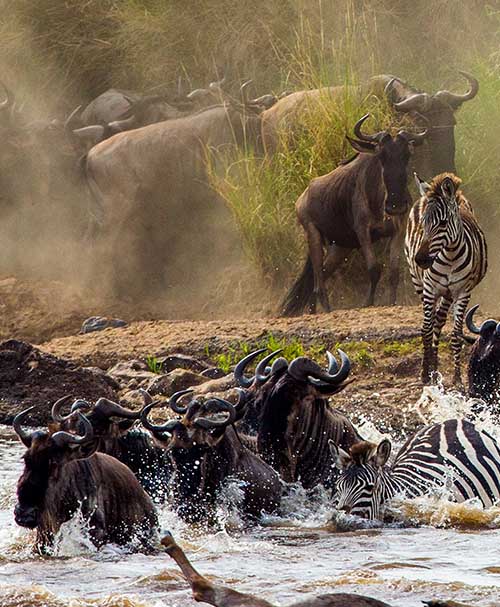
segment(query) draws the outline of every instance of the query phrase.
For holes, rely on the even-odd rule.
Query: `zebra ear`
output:
[[[383,467],[387,462],[390,456],[391,450],[391,442],[387,439],[383,439],[379,445],[378,445],[375,457],[375,462],[379,467]]]
[[[332,439],[329,439],[328,443],[329,447],[332,457],[334,466],[341,471],[346,469],[352,461],[351,456],[345,451],[342,448],[338,447]]]
[[[441,184],[441,191],[448,201],[452,200],[454,197],[457,189],[456,185],[450,177],[445,177]]]
[[[426,194],[430,189],[430,185],[426,182],[420,179],[420,178],[416,172],[414,172],[414,177],[417,188],[419,192],[420,196],[425,196]]]

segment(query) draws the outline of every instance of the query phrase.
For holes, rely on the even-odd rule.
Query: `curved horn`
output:
[[[84,429],[84,434],[81,436],[62,431],[57,432],[51,436],[51,438],[57,446],[62,447],[71,444],[85,444],[93,439],[93,430],[92,425],[88,419],[82,413],[78,412],[78,416],[80,417],[80,421],[83,425]]]
[[[349,374],[351,367],[349,358],[342,350],[338,350],[341,358],[341,366],[336,373],[332,374],[324,370],[315,362],[305,357],[299,357],[293,360],[289,365],[288,372],[291,376],[300,381],[308,381],[315,385],[325,385],[340,384],[346,379]]]
[[[236,364],[233,373],[235,379],[240,386],[244,388],[249,388],[252,384],[255,378],[255,376],[250,379],[244,376],[246,367],[256,358],[262,353],[267,351],[267,348],[262,348],[251,353],[246,356]]]
[[[35,406],[32,406],[17,414],[14,418],[12,424],[14,430],[21,440],[25,446],[29,448],[31,446],[32,438],[32,434],[24,431],[22,428],[22,423],[27,414],[35,408]]]
[[[229,426],[235,421],[237,412],[234,406],[229,402],[219,398],[214,398],[207,401],[203,405],[204,408],[210,407],[215,408],[215,412],[228,412],[229,414],[225,420],[217,421],[209,419],[205,417],[198,417],[191,422],[198,427],[209,430],[215,428],[221,428]]]
[[[475,313],[479,307],[479,304],[476,304],[467,311],[465,318],[465,322],[468,329],[471,333],[478,335],[480,334],[480,329],[474,322],[473,317]]]
[[[394,109],[399,112],[405,113],[410,111],[425,112],[429,110],[432,104],[432,99],[430,95],[426,93],[416,93],[411,95],[402,101],[393,104]]]
[[[67,420],[71,416],[71,412],[68,416],[62,416],[61,412],[67,403],[72,399],[72,395],[66,395],[56,401],[52,407],[51,412],[52,417],[55,422],[61,423]],[[73,406],[70,411],[73,412]]]
[[[434,97],[450,105],[456,109],[464,102],[473,99],[477,94],[479,90],[479,84],[477,79],[470,74],[464,71],[458,71],[462,76],[468,80],[470,87],[469,91],[463,95],[452,93],[446,90],[437,92]]]
[[[207,89],[199,89],[201,88],[191,91],[186,97],[187,99],[192,100],[196,100],[205,98],[211,92]]]
[[[372,135],[365,134],[361,131],[361,127],[366,120],[370,117],[370,113],[367,113],[359,119],[353,127],[353,131],[356,136],[359,140],[372,143],[376,143],[380,140],[381,136],[385,134],[385,130]]]
[[[73,130],[76,128],[76,124],[75,124],[81,113],[83,105],[79,105],[74,109],[65,121],[64,124],[64,129],[67,130]]]
[[[158,402],[152,402],[144,407],[141,413],[140,417],[142,425],[147,429],[154,433],[166,433],[164,432],[172,433],[173,429],[179,424],[180,424],[179,420],[170,420],[164,424],[160,425],[155,425],[149,421],[148,416],[150,412],[153,407],[159,404]]]
[[[91,409],[92,407],[91,403],[83,399],[78,399],[73,402],[73,403],[70,410],[72,414],[73,413],[82,409]]]
[[[74,129],[72,132],[76,137],[85,141],[89,140],[94,144],[99,143],[103,138],[105,134],[106,130],[103,125],[90,125],[92,126],[83,127],[78,129]]]
[[[259,383],[263,383],[268,380],[272,373],[272,369],[267,373],[267,365],[273,357],[282,352],[282,348],[281,348],[271,353],[262,359],[258,364],[256,368],[255,378]]]
[[[113,134],[133,129],[137,122],[137,119],[134,113],[131,116],[125,119],[118,120],[108,123],[108,127]]]
[[[4,101],[0,103],[0,110],[7,109],[9,109],[14,104],[15,100],[15,98],[13,94],[3,81],[0,81],[0,84],[3,88],[5,92],[6,96],[5,100]]]
[[[224,75],[221,80],[211,82],[209,85],[209,89],[211,90],[220,91],[222,87],[226,82],[226,76]]]
[[[153,399],[147,390],[140,388],[139,391],[143,398],[145,406],[150,404],[153,403]]]
[[[100,398],[97,402],[94,407],[94,411],[100,413],[104,416],[108,418],[114,417],[118,417],[128,419],[140,419],[140,411],[135,411],[124,407],[106,398]]]
[[[327,355],[328,361],[328,370],[329,374],[334,374],[338,372],[338,364],[333,354],[329,351],[326,352]]]
[[[500,337],[500,322],[498,323],[497,324],[495,330],[495,335],[496,337]]]
[[[186,390],[179,391],[173,394],[170,399],[169,404],[170,408],[176,413],[181,415],[185,414],[188,409],[188,405],[184,406],[177,404],[179,399],[184,395],[188,393],[192,393],[194,389],[184,389]]]
[[[246,406],[248,402],[249,398],[249,393],[245,390],[241,388],[235,388],[238,393],[238,400],[234,406],[235,409],[237,413],[240,413]]]
[[[421,145],[424,141],[428,133],[428,129],[423,129],[425,130],[419,133],[409,133],[408,131],[400,130],[397,134],[403,137],[409,142],[413,143],[416,147],[417,146]]]
[[[249,85],[253,83],[252,79],[245,81],[240,87],[240,93],[242,97],[243,103],[245,105],[249,105],[250,103],[248,99],[248,94],[247,90]]]

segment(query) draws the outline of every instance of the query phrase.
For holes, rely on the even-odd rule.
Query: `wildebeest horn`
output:
[[[215,91],[221,90],[222,86],[226,83],[226,76],[224,75],[221,80],[211,82],[209,85],[209,89],[212,90],[217,90]]]
[[[145,405],[149,405],[149,404],[153,403],[153,399],[147,390],[140,388],[139,391],[140,393],[143,398]]]
[[[244,388],[247,388],[251,386],[255,378],[255,376],[250,379],[244,376],[246,366],[261,354],[267,350],[267,348],[262,348],[251,353],[246,356],[241,360],[237,364],[234,369],[234,377],[238,384]]]
[[[291,362],[288,368],[288,372],[291,376],[300,381],[308,381],[314,385],[326,385],[324,384],[334,385],[342,383],[348,376],[351,368],[349,358],[342,350],[338,350],[341,358],[341,366],[335,373],[331,373],[322,369],[317,363],[306,357],[298,357]],[[333,367],[329,356],[329,368]],[[335,365],[338,368],[337,362]]]
[[[273,94],[265,94],[257,98],[248,101],[249,105],[255,105],[262,106],[266,109],[268,109],[274,105],[278,101],[278,97]]]
[[[271,353],[262,359],[258,364],[256,368],[255,379],[260,383],[264,383],[271,376],[272,370],[267,371],[267,365],[273,357],[282,352],[281,348]]]
[[[428,129],[424,129],[424,131],[417,133],[411,133],[405,130],[400,130],[398,134],[404,137],[407,141],[412,143],[416,146],[421,145],[424,141],[428,133]]]
[[[473,317],[475,313],[479,307],[479,304],[476,304],[468,310],[465,319],[466,325],[469,331],[474,334],[479,335],[480,333],[480,329],[474,322]]]
[[[187,99],[192,100],[200,99],[206,97],[211,92],[207,89],[203,89],[199,88],[195,89],[189,93],[186,97]]]
[[[238,401],[235,403],[234,407],[237,413],[240,413],[246,406],[248,401],[249,393],[245,390],[241,388],[235,388],[238,393]]]
[[[64,129],[69,131],[70,130],[74,130],[76,127],[76,123],[77,119],[81,113],[82,109],[82,105],[79,105],[73,110],[67,118],[64,123]]]
[[[252,79],[245,81],[240,87],[240,93],[242,97],[243,103],[245,105],[249,105],[250,103],[248,99],[248,94],[247,90],[249,85],[253,83]]]
[[[219,398],[213,398],[203,403],[203,408],[210,408],[215,409],[215,412],[228,412],[229,414],[226,419],[219,421],[209,419],[205,417],[197,417],[192,421],[193,425],[206,429],[221,428],[231,425],[235,421],[237,412],[234,406],[229,402]]]
[[[15,416],[12,423],[13,428],[25,446],[29,448],[31,446],[32,438],[31,433],[25,432],[22,427],[22,423],[27,414],[35,408],[35,406],[32,406],[22,411]]]
[[[72,395],[66,395],[56,401],[52,407],[51,412],[52,417],[55,422],[61,423],[67,420],[71,415],[73,411],[73,406],[71,409],[71,413],[65,417],[61,413],[62,410],[68,402],[72,399]]]
[[[459,94],[452,93],[446,90],[437,92],[434,97],[450,105],[455,108],[457,108],[464,102],[473,99],[477,95],[479,88],[478,80],[470,74],[464,71],[458,71],[462,76],[467,79],[470,85],[470,90],[466,93],[461,95]]]
[[[113,417],[119,417],[127,419],[139,419],[141,411],[136,411],[122,407],[122,406],[106,398],[99,398],[94,407],[94,411],[101,413],[104,416],[108,418]]]
[[[361,131],[361,127],[366,120],[370,117],[370,113],[367,113],[357,121],[353,128],[354,133],[359,140],[372,143],[377,143],[380,139],[383,134],[385,134],[385,130],[372,135],[365,134]]]
[[[0,81],[0,84],[3,88],[5,92],[6,96],[5,100],[4,101],[0,103],[0,110],[7,109],[9,109],[14,104],[15,100],[15,98],[13,94],[10,90],[5,84],[4,82]]]
[[[176,426],[180,424],[179,420],[170,420],[164,424],[160,425],[156,425],[151,423],[148,419],[148,415],[153,407],[159,404],[158,402],[151,402],[142,409],[140,417],[142,423],[144,427],[154,433],[164,433],[166,432],[171,433]]]
[[[92,125],[90,126],[84,127],[77,129],[75,129],[71,132],[78,138],[86,141],[90,140],[91,142],[96,143],[100,142],[103,138],[105,133],[105,127],[102,125]]]
[[[194,391],[191,389],[184,389],[186,390],[179,391],[173,394],[170,399],[169,404],[170,408],[176,413],[181,415],[185,414],[188,408],[188,405],[184,406],[177,404],[179,399],[184,395],[188,393],[192,393]]]
[[[82,409],[88,409],[92,408],[92,404],[87,401],[83,399],[76,399],[73,403],[71,407],[71,413],[73,413]]]
[[[114,133],[121,132],[132,129],[135,125],[137,121],[135,114],[133,114],[127,118],[113,121],[108,124],[109,129]]]
[[[416,93],[411,95],[402,101],[393,104],[394,109],[399,112],[408,112],[412,111],[425,112],[429,110],[432,104],[432,98],[429,94],[425,93]]]
[[[84,428],[84,434],[81,436],[63,431],[59,431],[52,435],[51,438],[54,442],[54,443],[60,447],[70,444],[83,444],[93,440],[93,430],[92,425],[90,422],[82,413],[78,412],[78,416],[80,417],[80,421]]]

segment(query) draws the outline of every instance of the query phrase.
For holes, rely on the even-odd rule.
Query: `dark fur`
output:
[[[96,547],[110,542],[125,545],[135,536],[146,547],[157,522],[154,506],[131,471],[123,464],[106,454],[95,454],[87,457],[89,448],[71,446],[57,447],[46,432],[38,432],[33,435],[32,443],[24,456],[25,468],[18,482],[18,502],[15,509],[15,517],[18,524],[37,529],[36,548],[43,553],[50,545],[61,524],[71,519],[80,506],[83,519],[89,522],[90,536]]]
[[[500,411],[500,337],[495,334],[495,328],[493,325],[490,330],[479,336],[472,348],[468,365],[468,376],[469,396],[480,399],[489,405],[488,410],[498,414]],[[476,405],[476,410],[482,410],[482,406]]]

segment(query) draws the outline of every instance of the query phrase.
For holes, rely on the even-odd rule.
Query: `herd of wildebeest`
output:
[[[188,388],[159,403],[143,390],[144,407],[137,411],[103,398],[92,404],[72,394],[55,402],[47,429],[28,431],[24,425],[31,409],[16,415],[12,425],[26,448],[24,470],[18,482],[15,520],[19,525],[37,530],[36,549],[49,552],[60,526],[78,512],[88,522],[91,539],[98,546],[111,542],[147,551],[156,549],[157,506],[166,504],[190,525],[216,526],[224,487],[235,482],[241,492],[236,507],[249,526],[264,514],[279,513],[283,497],[296,482],[308,492],[321,485],[330,493],[333,507],[345,515],[383,521],[387,504],[396,496],[414,497],[431,494],[438,487],[448,486],[451,498],[461,502],[475,497],[487,508],[500,501],[500,447],[494,438],[467,419],[453,419],[419,428],[392,457],[390,439],[376,444],[365,439],[347,416],[332,407],[328,400],[351,382],[349,357],[339,350],[339,360],[328,351],[325,368],[305,355],[288,361],[277,352],[254,351],[234,367],[235,399],[213,396],[200,400]],[[297,216],[306,233],[308,253],[304,269],[284,301],[281,312],[290,315],[330,307],[325,281],[352,250],[361,249],[371,278],[367,304],[372,304],[382,268],[372,245],[379,238],[391,239],[389,267],[392,303],[396,300],[400,257],[404,249],[415,289],[421,297],[424,311],[422,381],[427,384],[437,377],[439,340],[449,309],[455,309],[451,341],[455,384],[461,385],[460,356],[463,340],[475,340],[463,334],[463,320],[476,339],[469,362],[469,394],[477,399],[475,408],[494,411],[498,401],[500,323],[489,319],[476,326],[477,305],[466,313],[472,290],[486,274],[487,254],[484,236],[455,174],[455,111],[479,92],[477,79],[462,71],[471,88],[465,95],[442,90],[430,96],[391,76],[377,76],[356,89],[360,96],[385,96],[397,114],[406,114],[409,126],[395,134],[389,130],[367,135],[365,115],[353,126],[354,136],[347,138],[357,154],[328,174],[313,180],[297,202]],[[85,108],[74,111],[66,122],[40,126],[39,133],[54,130],[83,157],[79,160],[95,202],[93,239],[104,233],[119,242],[125,228],[148,200],[166,198],[165,215],[179,204],[195,206],[209,195],[206,149],[246,143],[267,155],[277,153],[285,135],[290,146],[302,113],[309,111],[324,96],[344,96],[343,86],[248,99],[244,84],[242,100],[225,94],[223,80],[174,101],[161,96],[142,96],[110,89]],[[266,601],[213,584],[197,573],[169,534],[160,542],[180,567],[197,600],[224,607],[272,605]],[[387,603],[357,595],[336,593],[297,603],[306,607],[387,607]],[[3,122],[14,130],[24,127],[9,97],[2,107]],[[411,200],[408,186],[410,167],[414,169],[419,196],[408,215]],[[171,410],[162,422],[152,416],[159,404]],[[445,607],[448,602],[431,601],[428,605]]]

